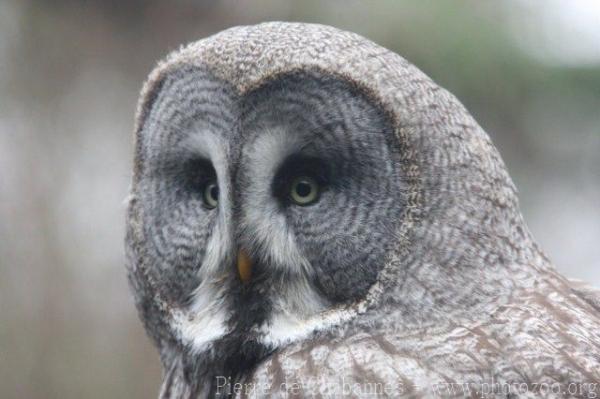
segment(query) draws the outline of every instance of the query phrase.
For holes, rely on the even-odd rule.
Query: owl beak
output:
[[[238,273],[240,278],[243,283],[247,283],[251,278],[252,264],[251,260],[247,253],[243,250],[239,250],[237,259],[237,263]]]

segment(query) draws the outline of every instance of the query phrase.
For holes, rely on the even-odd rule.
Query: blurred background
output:
[[[307,21],[329,24],[361,34],[403,55],[459,98],[492,137],[520,191],[522,210],[533,233],[564,275],[600,285],[600,2],[595,0],[417,1],[204,1],[0,0],[0,398],[156,398],[160,377],[159,360],[142,329],[128,291],[124,269],[124,202],[129,184],[132,155],[132,126],[138,91],[157,60],[181,45],[232,26],[271,20]]]

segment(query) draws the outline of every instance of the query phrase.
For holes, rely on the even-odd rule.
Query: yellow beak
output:
[[[247,253],[243,250],[239,250],[237,259],[237,263],[238,273],[240,278],[243,283],[247,283],[250,280],[251,276],[252,263]]]

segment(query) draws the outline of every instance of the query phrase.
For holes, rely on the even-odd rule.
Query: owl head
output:
[[[143,89],[136,118],[134,171],[128,211],[127,247],[129,280],[143,321],[167,364],[174,358],[204,359],[205,364],[236,371],[249,367],[268,352],[326,331],[384,322],[403,324],[431,322],[458,312],[472,312],[489,298],[503,295],[496,282],[512,273],[509,265],[531,258],[535,251],[521,219],[512,182],[490,140],[457,100],[401,57],[357,35],[316,24],[268,23],[255,26],[234,28],[192,44],[169,56],[153,71]],[[518,236],[522,249],[499,238]]]

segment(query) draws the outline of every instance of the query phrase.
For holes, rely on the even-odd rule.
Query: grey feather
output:
[[[600,294],[560,276],[529,233],[519,210],[516,190],[492,141],[457,99],[400,56],[357,35],[321,25],[277,22],[229,29],[174,52],[152,72],[142,91],[135,124],[135,161],[127,221],[128,274],[141,318],[160,352],[165,372],[161,398],[244,395],[216,378],[228,377],[254,391],[245,396],[368,396],[368,388],[378,396],[529,396],[596,397],[600,380]],[[328,170],[319,203],[309,207],[291,207],[277,199],[277,185],[288,163],[297,155]],[[194,189],[201,158],[213,167],[220,189],[218,209],[206,210]],[[244,286],[235,274],[235,253],[240,246],[248,250],[257,265],[257,277]]]

